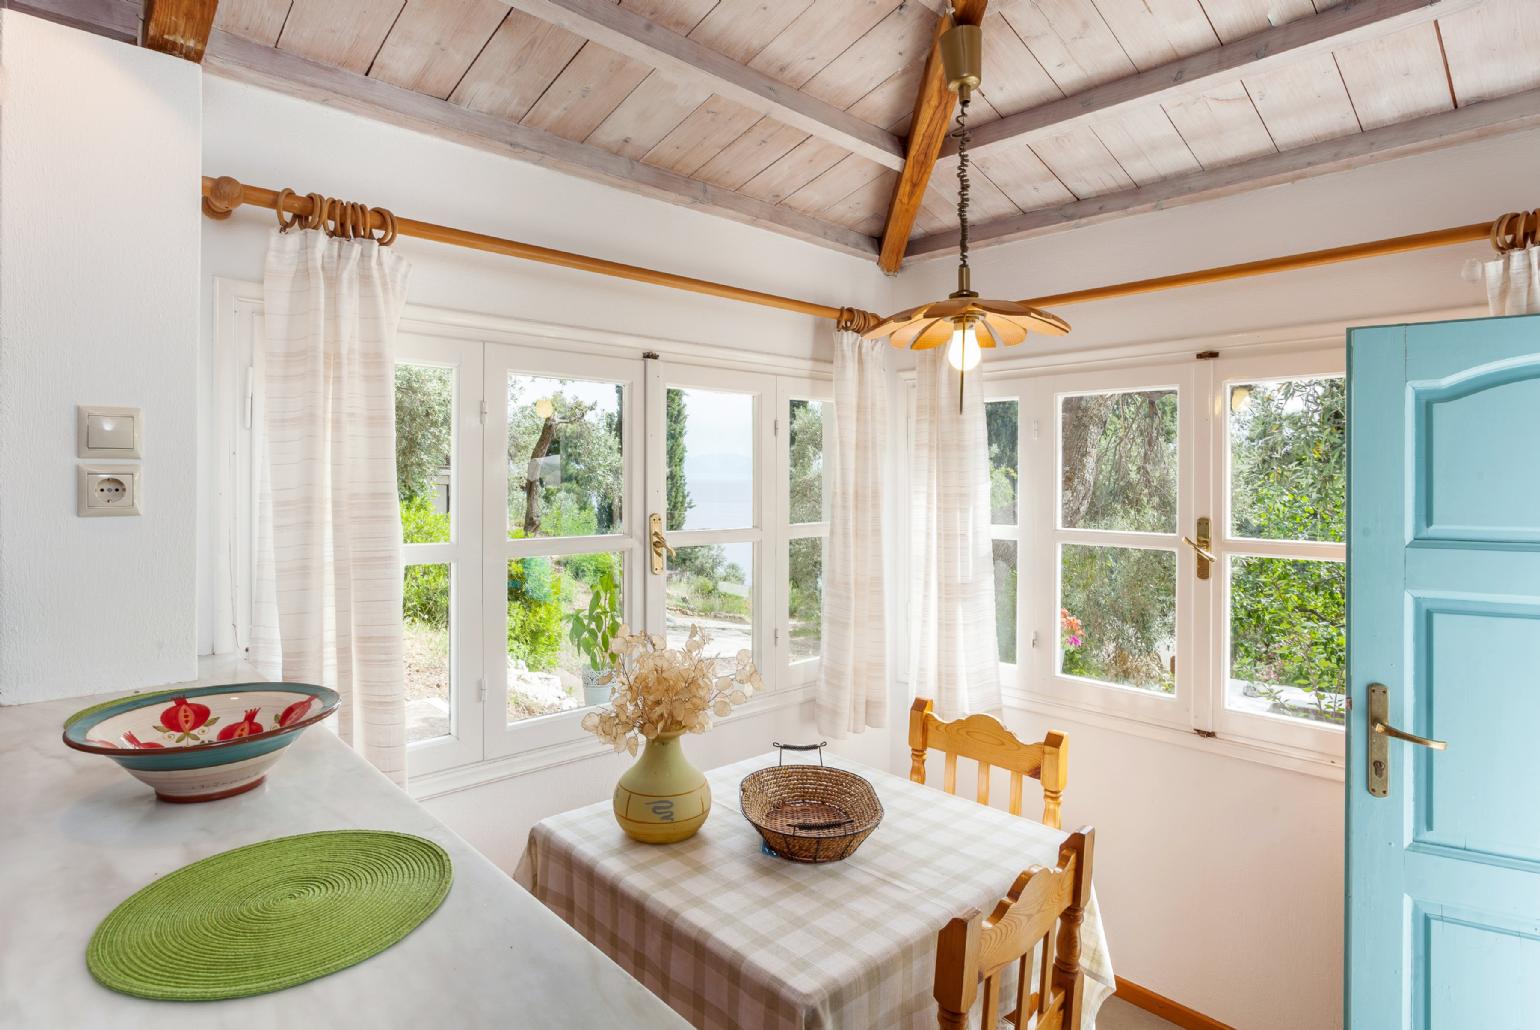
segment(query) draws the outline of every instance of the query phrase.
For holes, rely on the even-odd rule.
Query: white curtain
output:
[[[911,480],[912,562],[909,587],[912,598],[911,682],[916,696],[934,699],[938,717],[947,720],[978,712],[1001,715],[990,519],[990,472],[983,401],[978,373],[967,375],[959,413],[959,373],[945,360],[943,347],[919,352]]]
[[[264,277],[263,398],[264,409],[252,655],[259,673],[267,678],[326,685],[341,693],[337,732],[397,784],[405,783],[401,528],[396,485],[393,352],[410,264],[374,241],[334,239],[317,230],[274,233],[269,246]]]
[[[832,469],[834,479],[829,512],[830,528],[823,575],[822,636],[823,653],[815,706],[816,722],[820,733],[837,739],[887,724],[888,675],[884,545],[883,466],[888,434],[887,409],[886,341],[866,341],[854,332],[838,331],[835,338],[834,411],[837,439]]]
[[[1540,313],[1540,244],[1506,252],[1491,260],[1469,262],[1465,270],[1466,278],[1481,281],[1487,290],[1490,314],[1496,316]]]

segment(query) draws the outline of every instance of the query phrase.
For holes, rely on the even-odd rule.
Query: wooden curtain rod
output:
[[[306,218],[317,217],[332,208],[357,212],[368,229],[386,232],[392,224],[397,234],[453,245],[830,319],[843,329],[865,332],[880,323],[879,315],[855,308],[824,305],[419,221],[396,217],[381,209],[343,204],[334,200],[251,186],[227,176],[202,178],[203,209],[210,217],[224,218],[244,203]],[[1360,259],[1488,240],[1500,252],[1540,243],[1540,211],[1500,215],[1498,220],[1393,238],[1028,299],[1021,303],[1042,308],[1103,300],[1189,286],[1219,282]],[[315,211],[319,199],[323,212]]]

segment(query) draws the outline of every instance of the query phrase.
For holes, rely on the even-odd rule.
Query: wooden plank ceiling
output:
[[[423,111],[475,111],[480,135],[505,121],[570,143],[553,162],[569,167],[588,152],[619,156],[594,163],[613,179],[617,168],[655,169],[654,192],[843,248],[875,255],[902,162],[902,145],[944,0],[621,0],[614,16],[583,0],[220,0],[210,58],[218,72],[221,36],[242,44],[227,63],[251,67],[268,47],[283,55],[258,81],[281,86],[285,68],[321,66],[411,92],[439,102]],[[1337,0],[993,0],[984,19],[985,73],[969,119],[975,128],[1015,116],[1004,138],[976,147],[972,208],[976,241],[999,240],[1140,208],[1142,191],[1164,203],[1215,188],[1245,188],[1250,167],[1305,175],[1316,154],[1340,163],[1534,123],[1540,102],[1511,100],[1488,115],[1449,113],[1540,88],[1540,0],[1443,0],[1421,14],[1403,0],[1359,0],[1328,17],[1381,22],[1278,57],[1259,49],[1204,78],[1197,92],[1134,77],[1282,26],[1322,17]],[[924,196],[909,247],[910,254],[946,252],[955,239],[955,158],[941,158]],[[694,49],[661,35],[673,54],[712,51],[750,72],[714,77],[685,74],[624,34],[648,23],[691,41]],[[529,12],[579,25],[597,10],[625,54]],[[1033,126],[1036,110],[1068,98],[1094,98],[1095,110]],[[821,110],[894,134],[889,154],[881,132],[861,141]],[[369,100],[362,82],[345,87]]]

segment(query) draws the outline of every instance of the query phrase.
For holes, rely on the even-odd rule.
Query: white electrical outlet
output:
[[[141,467],[134,465],[78,465],[77,469],[79,493],[78,514],[83,517],[128,516],[142,514],[142,494],[143,476]]]

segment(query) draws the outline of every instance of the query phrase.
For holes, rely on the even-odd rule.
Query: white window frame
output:
[[[1344,742],[1340,727],[1227,709],[1224,691],[1228,660],[1228,554],[1342,559],[1344,545],[1232,539],[1229,533],[1227,383],[1343,375],[1344,357],[1341,348],[1318,347],[1283,350],[1278,348],[1214,360],[1177,356],[1062,371],[1013,370],[986,378],[985,400],[1019,400],[1018,573],[1018,664],[1000,666],[1008,703],[1081,714],[1093,722],[1147,726],[1146,734],[1194,734],[1229,752],[1305,766],[1342,766]],[[1173,535],[1060,529],[1060,399],[1064,395],[1173,388],[1179,393],[1177,533]],[[1075,543],[1176,548],[1176,693],[1168,696],[1058,673],[1059,546]],[[1210,516],[1216,562],[1208,582],[1196,579],[1196,555],[1180,538],[1194,535],[1199,515]],[[992,537],[1007,539],[1009,527],[993,527]]]
[[[1340,350],[1320,350],[1303,353],[1226,358],[1201,363],[1200,377],[1213,400],[1211,441],[1208,510],[1213,513],[1213,552],[1218,560],[1212,570],[1208,624],[1213,646],[1207,652],[1212,663],[1211,726],[1226,737],[1258,744],[1278,744],[1289,748],[1341,756],[1345,747],[1343,726],[1239,711],[1227,706],[1230,589],[1229,558],[1236,555],[1346,562],[1346,543],[1279,541],[1236,537],[1231,534],[1232,516],[1230,509],[1229,386],[1236,383],[1345,377],[1345,353]]]
[[[828,559],[829,520],[837,447],[836,421],[839,416],[834,410],[832,381],[826,379],[782,376],[779,380],[772,430],[775,438],[776,477],[774,524],[780,528],[782,539],[775,547],[776,564],[774,578],[781,596],[775,609],[776,623],[773,633],[780,683],[788,687],[813,684],[818,678],[823,650],[822,638],[818,657],[794,661],[791,657],[789,555],[791,541],[801,539],[820,538],[823,562]],[[790,404],[794,401],[807,401],[826,405],[822,426],[823,484],[822,519],[816,522],[793,523],[790,514]]]
[[[475,761],[481,757],[484,709],[478,688],[483,681],[483,657],[480,650],[483,451],[480,415],[483,392],[481,344],[400,332],[397,339],[395,363],[448,368],[454,373],[452,440],[450,467],[450,543],[403,544],[403,565],[449,563],[451,576],[450,624],[450,734],[408,744],[408,765],[410,773],[427,774]]]
[[[769,411],[784,395],[831,395],[827,362],[747,355],[725,348],[408,305],[398,336],[397,358],[408,363],[454,365],[462,371],[457,384],[450,544],[404,545],[404,563],[455,561],[451,619],[452,734],[408,746],[408,769],[413,796],[429,796],[605,753],[605,746],[579,727],[581,709],[506,725],[506,694],[494,688],[488,659],[505,637],[486,631],[489,590],[504,590],[504,571],[487,584],[488,559],[481,544],[492,499],[506,495],[506,469],[498,491],[488,491],[487,440],[503,454],[506,429],[483,424],[488,355],[503,345],[554,360],[522,371],[584,379],[606,379],[596,368],[611,358],[641,366],[645,387],[626,399],[633,411],[623,443],[628,462],[646,463],[645,435],[652,429],[645,396],[656,373],[681,385],[744,391],[751,380],[761,397],[756,432],[756,659],[768,688],[720,722],[730,722],[808,700],[811,681],[792,682],[778,657],[772,658],[774,615],[785,605],[784,562],[771,569],[764,556],[785,550],[787,537],[777,499],[786,474]],[[210,423],[212,427],[210,513],[215,525],[208,615],[216,654],[241,653],[249,646],[259,439],[262,414],[260,334],[263,326],[262,290],[257,284],[217,278]],[[645,538],[648,481],[628,468],[626,535],[552,539],[529,553],[555,554],[617,549],[629,555],[625,572],[627,615],[644,610],[648,578]],[[707,534],[674,534],[671,542],[716,542]],[[662,607],[647,629],[662,632]],[[505,525],[500,506],[492,525]],[[462,474],[479,466],[481,477]]]

